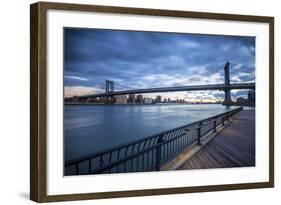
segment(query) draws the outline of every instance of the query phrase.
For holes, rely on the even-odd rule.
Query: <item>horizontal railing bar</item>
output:
[[[158,144],[152,147],[147,148],[143,150],[138,153],[135,153],[123,159],[121,159],[117,161],[113,162],[109,164],[104,167],[102,167],[93,171],[90,173],[88,174],[92,174],[100,172],[104,170],[112,168],[117,165],[122,163],[123,162],[130,160],[138,156],[146,153],[151,151],[151,150],[155,149],[163,144],[161,143]]]
[[[217,118],[215,119],[210,121],[199,126],[194,127],[187,129],[189,128],[185,128],[184,130],[189,131],[195,130],[206,126],[212,123],[217,120]],[[235,113],[233,112],[229,113],[227,114],[230,114]]]
[[[66,167],[71,166],[84,161],[92,159],[100,155],[103,155],[112,152],[116,151],[119,149],[125,148],[126,146],[130,146],[134,144],[141,143],[147,140],[158,137],[177,130],[192,126],[201,122],[207,121],[209,120],[218,118],[222,116],[227,115],[231,113],[235,112],[242,109],[242,107],[238,107],[230,111],[213,116],[190,123],[186,125],[185,125],[175,128],[152,135],[126,143],[109,148],[102,151],[99,151],[91,154],[67,161],[65,164]],[[207,124],[206,123],[202,125],[202,126]]]
[[[210,121],[199,126],[193,127],[188,129],[188,128],[183,129],[188,132],[191,131],[204,127],[212,123],[218,119],[216,119],[211,121]]]

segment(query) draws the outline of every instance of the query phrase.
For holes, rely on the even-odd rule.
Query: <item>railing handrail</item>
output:
[[[71,166],[81,162],[89,160],[96,157],[96,156],[103,155],[103,154],[113,152],[119,149],[124,148],[131,145],[144,142],[144,141],[164,135],[168,133],[172,132],[176,130],[182,129],[186,127],[190,127],[191,126],[200,123],[204,123],[202,122],[218,118],[224,115],[231,114],[229,113],[235,112],[242,109],[242,107],[239,107],[232,110],[213,116],[190,123],[189,124],[178,127],[168,130],[155,134],[139,139],[134,140],[123,144],[114,146],[110,148],[106,149],[80,157],[70,160],[65,162],[65,167]],[[211,123],[212,122],[205,124],[201,125],[201,127],[206,126],[206,125]]]
[[[214,120],[208,121],[208,122],[198,126],[187,129],[187,128],[184,130],[189,131],[190,131],[198,129],[206,126],[214,122],[215,121],[217,120],[215,118]]]

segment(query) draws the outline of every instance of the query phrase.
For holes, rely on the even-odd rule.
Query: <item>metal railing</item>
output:
[[[231,118],[235,118],[237,114],[243,108],[240,107],[233,110],[198,121],[176,128],[137,140],[107,149],[103,151],[95,153],[65,162],[65,175],[76,175],[106,173],[120,173],[133,172],[156,171],[160,170],[161,166],[173,159],[185,148],[195,143],[199,145],[201,144],[201,138],[211,132],[216,132],[217,127],[223,125]]]

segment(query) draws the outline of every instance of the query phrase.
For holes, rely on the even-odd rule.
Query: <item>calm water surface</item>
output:
[[[212,105],[112,105],[108,106],[104,105],[65,105],[64,122],[64,144],[65,160],[69,160],[78,157],[98,151],[117,145],[137,139],[142,138],[149,135],[154,134],[190,123],[202,119],[234,109],[234,106]]]

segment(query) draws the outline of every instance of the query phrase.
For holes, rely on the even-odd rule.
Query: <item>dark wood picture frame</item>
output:
[[[120,197],[143,196],[151,195],[172,194],[215,191],[243,189],[274,187],[274,18],[272,17],[225,14],[180,11],[132,8],[74,4],[40,2],[30,5],[30,99],[30,190],[30,199],[34,201],[41,202],[94,199]],[[269,93],[270,98],[269,103],[269,151],[269,182],[246,183],[222,185],[170,188],[143,190],[120,191],[112,192],[60,195],[47,195],[47,172],[46,157],[47,153],[46,134],[47,130],[46,125],[47,108],[46,100],[47,96],[46,67],[46,14],[49,9],[76,11],[113,13],[128,14],[163,16],[191,18],[225,20],[238,21],[261,22],[269,24]]]

